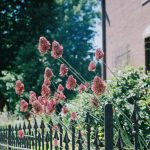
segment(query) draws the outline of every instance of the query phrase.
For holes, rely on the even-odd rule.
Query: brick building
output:
[[[107,14],[106,21],[106,47],[107,51],[106,54],[107,60],[107,64],[111,69],[116,68],[121,68],[129,64],[130,64],[134,66],[142,66],[146,68],[148,70],[150,70],[150,0],[106,0],[106,10]],[[107,77],[108,79],[111,75],[111,74],[108,69],[107,72]]]

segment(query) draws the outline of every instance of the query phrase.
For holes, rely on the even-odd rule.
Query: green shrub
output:
[[[97,118],[91,120],[91,124],[95,125],[99,124],[102,127],[104,127],[103,121],[104,109],[105,104],[109,102],[113,104],[114,114],[114,137],[116,142],[118,135],[118,131],[119,127],[122,132],[123,140],[125,144],[130,149],[133,145],[132,127],[131,116],[133,111],[134,101],[136,101],[138,106],[138,110],[140,118],[139,121],[139,128],[140,136],[139,138],[141,149],[146,145],[146,139],[150,134],[149,126],[150,124],[150,75],[149,73],[146,75],[143,69],[139,68],[128,67],[123,70],[119,71],[115,71],[115,75],[114,73],[112,79],[107,81],[107,90],[103,96],[99,97],[100,107],[97,108],[91,107],[90,103],[91,99],[90,95],[88,95],[84,93],[80,95],[78,95],[75,99],[70,102],[70,106],[72,110],[71,104],[73,106],[75,103],[76,107],[74,108],[77,112],[84,113],[83,116],[85,116],[85,111],[90,111],[94,118]],[[81,120],[78,120],[84,124],[83,118],[78,118]],[[104,139],[103,134],[101,134],[101,139]]]

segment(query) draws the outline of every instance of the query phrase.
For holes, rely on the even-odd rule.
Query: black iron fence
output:
[[[74,127],[75,122],[72,121],[70,124],[70,128],[68,129],[61,124],[58,124],[58,129],[53,129],[53,123],[49,121],[49,125],[45,124],[43,120],[41,122],[39,126],[36,119],[33,124],[31,124],[30,121],[26,124],[24,121],[23,125],[20,124],[19,126],[15,125],[15,126],[11,125],[0,127],[0,146],[4,148],[1,149],[5,149],[6,146],[8,150],[18,149],[29,150],[27,149],[36,150],[51,150],[55,149],[62,150],[73,150],[77,149],[82,150],[101,150],[99,149],[111,150],[115,148],[120,150],[124,150],[125,149],[123,140],[121,136],[121,132],[122,131],[118,130],[118,139],[116,143],[114,143],[113,138],[113,113],[112,104],[106,104],[105,108],[104,121],[104,135],[105,139],[104,142],[99,139],[99,134],[98,136],[99,131],[97,126],[94,130],[94,134],[91,135],[90,115],[88,112],[87,114],[85,122],[86,122],[85,127],[85,131],[86,129],[85,135],[82,134],[81,129],[76,129],[75,125]],[[133,134],[134,148],[132,149],[136,150],[140,149],[139,146],[139,131],[138,120],[139,120],[136,103],[134,105],[134,110],[131,119],[133,123]],[[19,138],[18,135],[18,130],[22,130],[20,129],[24,130],[25,135],[23,138]],[[150,149],[150,142],[149,140],[147,147],[147,148],[144,149]],[[55,142],[59,141],[58,145],[53,141],[56,140]]]

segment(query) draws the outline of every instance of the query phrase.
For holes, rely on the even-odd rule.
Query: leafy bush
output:
[[[113,104],[114,112],[114,131],[115,141],[117,140],[118,136],[118,129],[120,129],[122,133],[124,144],[130,148],[133,146],[133,142],[131,137],[132,131],[132,124],[131,119],[130,119],[133,111],[134,101],[136,101],[138,106],[138,110],[140,118],[139,121],[139,128],[140,136],[139,138],[141,149],[144,149],[143,146],[146,145],[146,139],[150,134],[149,126],[150,124],[150,74],[145,74],[144,70],[141,68],[135,68],[127,66],[124,70],[118,71],[114,71],[118,73],[113,74],[114,77],[110,80],[107,81],[107,92],[103,95],[99,97],[100,107],[96,108],[95,107],[91,107],[91,100],[89,95],[85,94],[78,95],[75,99],[70,102],[70,108],[72,109],[76,109],[75,111],[79,112],[80,113],[85,116],[85,111],[90,111],[94,118],[98,118],[97,119],[93,119],[91,120],[91,124],[95,125],[99,124],[102,127],[104,127],[103,121],[104,108],[105,104],[109,102]],[[103,133],[103,132],[100,133],[100,138],[104,140]],[[78,120],[84,124],[83,118],[78,118],[81,120]],[[72,106],[76,106],[77,107],[72,107]]]

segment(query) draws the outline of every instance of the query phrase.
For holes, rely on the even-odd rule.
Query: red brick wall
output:
[[[107,22],[107,27],[106,31],[107,39],[107,64],[111,69],[116,68],[121,68],[128,64],[130,64],[136,66],[145,66],[145,49],[144,38],[143,36],[144,32],[149,25],[150,27],[150,2],[144,5],[141,4],[141,0],[106,0],[106,9],[108,17]],[[112,75],[111,74],[107,69],[107,76],[108,78]]]

